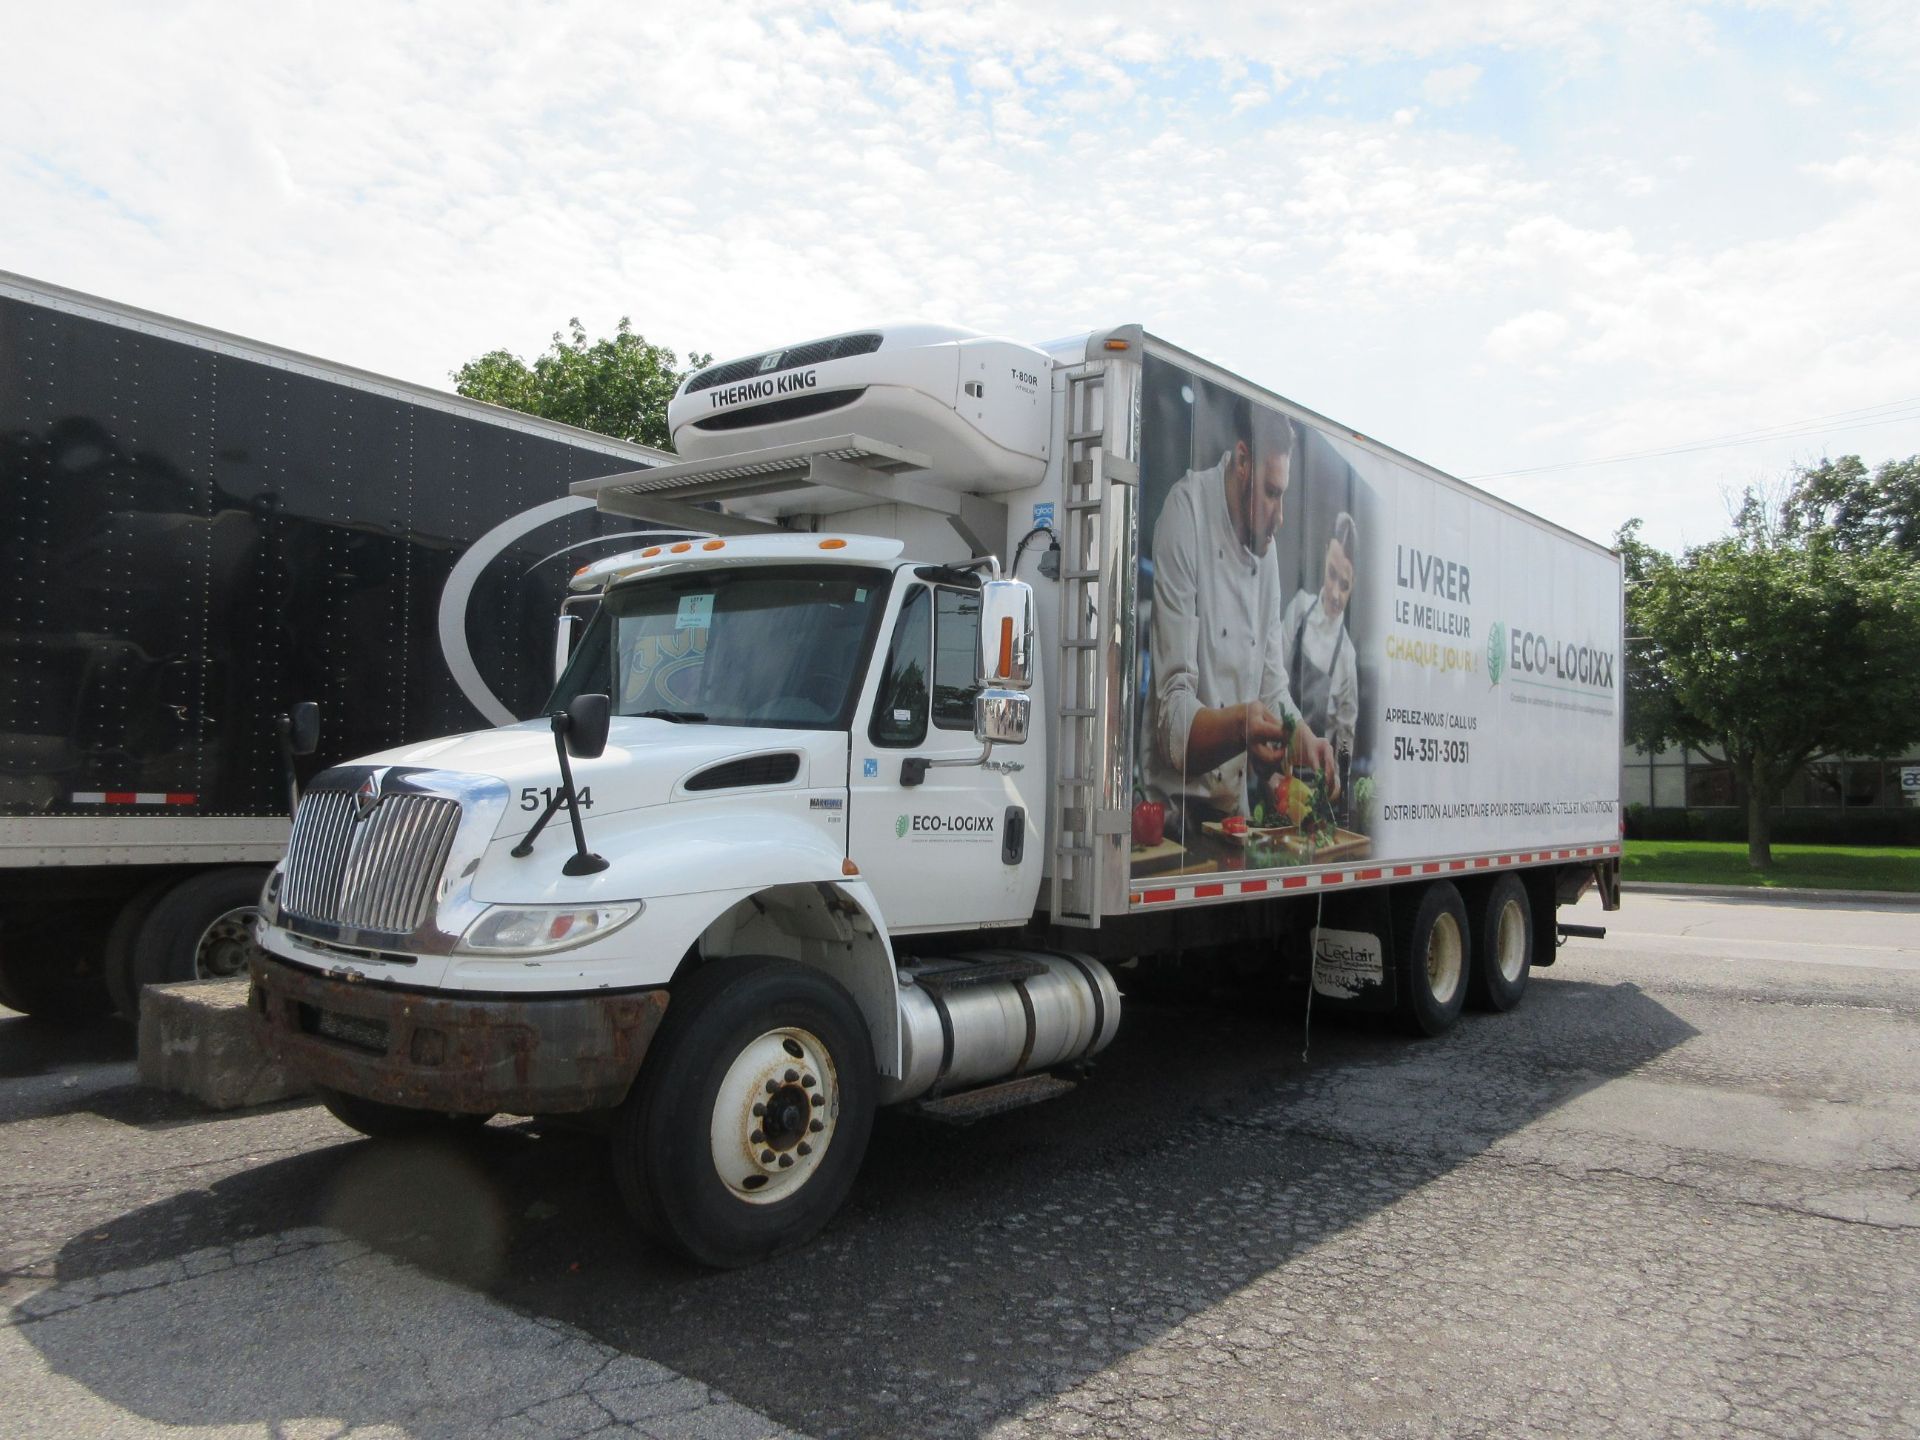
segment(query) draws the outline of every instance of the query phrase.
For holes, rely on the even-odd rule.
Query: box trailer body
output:
[[[189,978],[196,964],[232,965],[243,928],[207,933],[285,851],[291,800],[275,721],[301,700],[320,704],[322,757],[298,762],[304,779],[333,759],[536,711],[550,683],[555,605],[577,556],[606,553],[599,534],[633,530],[564,495],[574,481],[664,459],[661,453],[3,273],[0,277],[0,776],[0,990],[23,1008],[74,1013],[105,1003],[104,977],[125,1005],[139,977],[105,973],[107,935],[120,923],[113,966],[124,973],[145,952],[151,979]]]
[[[1557,908],[1593,885],[1618,902],[1621,573],[1619,557],[1129,326],[1037,346],[930,325],[862,330],[729,361],[687,378],[669,412],[680,460],[574,486],[630,523],[700,512],[710,532],[582,565],[572,587],[600,601],[540,721],[377,753],[317,776],[267,895],[254,998],[266,1043],[321,1084],[340,1118],[374,1133],[489,1112],[611,1111],[617,1177],[636,1219],[698,1260],[737,1264],[805,1239],[850,1186],[876,1103],[965,1118],[1059,1092],[1066,1071],[1109,1043],[1120,1014],[1114,970],[1188,962],[1278,967],[1306,979],[1317,1003],[1391,1013],[1422,1034],[1446,1029],[1469,997],[1496,1011],[1518,1002],[1532,964],[1552,964]]]

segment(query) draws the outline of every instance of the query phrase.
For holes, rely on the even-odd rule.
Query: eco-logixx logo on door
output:
[[[897,815],[895,827],[897,837],[911,840],[972,841],[992,841],[996,832],[996,817],[992,815],[968,814],[908,814]]]

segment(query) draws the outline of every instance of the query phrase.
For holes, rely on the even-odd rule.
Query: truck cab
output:
[[[831,513],[789,530],[784,520],[663,507],[693,535],[583,566],[571,589],[598,604],[562,662],[545,717],[377,753],[319,775],[300,802],[290,844],[265,891],[252,1000],[269,1049],[308,1078],[346,1124],[382,1136],[465,1123],[493,1114],[597,1113],[610,1120],[620,1186],[636,1219],[665,1241],[706,1263],[739,1264],[807,1238],[837,1206],[857,1168],[876,1103],[936,1102],[1001,1084],[1063,1084],[1047,1072],[1104,1047],[1117,1025],[1120,998],[1107,971],[1089,956],[994,948],[994,935],[1031,927],[1042,894],[1049,774],[1032,589],[1000,572],[1005,529],[976,538],[962,523],[916,557],[902,537],[830,528]],[[867,441],[864,468],[803,444],[799,464],[836,480],[888,478]],[[910,334],[945,351],[951,377],[971,337]]]

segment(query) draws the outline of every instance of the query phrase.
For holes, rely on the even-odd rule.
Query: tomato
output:
[[[1246,817],[1235,814],[1226,816],[1223,822],[1223,829],[1225,834],[1236,837],[1243,837],[1247,835],[1249,827]]]
[[[1161,844],[1164,838],[1165,804],[1143,800],[1135,805],[1132,814],[1132,842],[1135,847],[1148,848]]]

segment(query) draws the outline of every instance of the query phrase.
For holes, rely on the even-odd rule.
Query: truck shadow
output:
[[[75,1235],[58,1257],[58,1286],[84,1288],[238,1233],[319,1226],[533,1314],[574,1325],[616,1349],[670,1366],[793,1428],[817,1435],[975,1435],[1111,1366],[1252,1283],[1461,1167],[1576,1097],[1654,1062],[1697,1032],[1632,984],[1596,984],[1541,974],[1519,1012],[1468,1018],[1445,1038],[1414,1044],[1375,1025],[1312,1018],[1307,1061],[1301,994],[1131,1002],[1120,1036],[1087,1083],[1065,1098],[960,1130],[884,1113],[850,1204],[822,1239],[798,1254],[741,1272],[693,1271],[646,1245],[619,1213],[599,1140],[497,1125],[462,1150],[346,1143],[276,1162],[119,1218],[102,1230],[152,1239],[138,1252]],[[215,1388],[181,1367],[131,1367],[106,1358],[141,1347],[137,1308],[72,1325],[38,1322],[19,1327],[50,1367],[131,1412],[177,1424],[235,1425],[324,1414],[356,1427],[413,1413],[418,1397],[386,1393],[363,1414],[323,1405],[287,1376],[326,1373],[338,1363],[324,1314],[300,1331],[296,1350],[251,1373],[225,1367]]]

